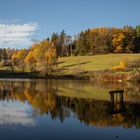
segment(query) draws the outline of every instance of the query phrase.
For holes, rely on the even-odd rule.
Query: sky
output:
[[[60,32],[64,29],[66,33],[72,35],[72,36],[77,34],[81,31],[90,28],[103,27],[101,26],[108,27],[122,27],[125,25],[135,26],[140,24],[140,0],[0,0],[0,47],[13,47],[17,48],[30,47],[32,43],[36,40],[41,40],[51,36],[52,32]]]

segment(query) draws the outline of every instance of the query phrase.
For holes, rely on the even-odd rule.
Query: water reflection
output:
[[[79,121],[88,125],[92,125],[101,127],[116,126],[121,126],[127,128],[135,127],[140,129],[140,102],[138,102],[139,97],[139,88],[134,86],[134,90],[130,85],[125,86],[125,94],[122,101],[118,104],[118,102],[114,103],[114,97],[111,97],[112,100],[110,100],[110,96],[113,96],[108,94],[109,89],[113,88],[114,85],[109,87],[104,85],[95,85],[92,83],[88,83],[88,84],[84,81],[78,81],[74,82],[72,81],[52,80],[29,80],[24,81],[2,80],[0,82],[0,124],[17,124],[35,126],[35,117],[40,116],[46,114],[51,116],[51,119],[59,118],[62,123],[66,118],[72,117],[73,113],[75,118],[79,120]],[[122,99],[122,95],[120,95],[120,99]],[[116,111],[116,108],[120,110]]]
[[[32,119],[32,114],[30,112],[28,105],[21,103],[17,102],[19,101],[14,101],[8,100],[10,101],[0,101],[0,125],[15,125],[30,126],[34,126],[35,124],[35,122],[33,118]]]
[[[112,90],[114,91],[109,91],[111,102],[111,113],[114,114],[121,113],[119,112],[124,112],[125,111],[124,98],[124,90]]]

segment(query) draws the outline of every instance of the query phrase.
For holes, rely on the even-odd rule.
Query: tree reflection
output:
[[[123,108],[121,111],[115,113],[111,113],[112,109],[112,103],[110,99],[110,101],[102,100],[87,99],[81,98],[71,97],[65,96],[61,96],[57,94],[59,90],[59,84],[58,84],[53,81],[38,80],[34,80],[32,81],[0,81],[0,100],[7,100],[5,101],[14,100],[12,101],[17,100],[24,103],[26,100],[32,106],[34,110],[36,110],[37,115],[47,114],[49,113],[50,114],[52,119],[54,119],[59,118],[61,122],[62,122],[73,113],[74,115],[79,121],[84,123],[88,125],[95,125],[100,127],[115,126],[122,126],[126,128],[137,127],[135,128],[140,128],[140,103],[138,102],[125,102],[120,104],[126,107],[124,112]]]

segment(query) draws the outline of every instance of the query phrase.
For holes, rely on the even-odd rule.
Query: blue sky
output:
[[[40,40],[48,37],[54,32],[60,32],[64,29],[69,35],[74,35],[85,29],[90,28],[105,26],[110,27],[116,26],[117,27],[121,27],[127,25],[135,26],[140,24],[140,0],[0,0],[0,29],[2,29],[2,33],[0,30],[0,40],[3,40],[3,43],[0,42],[0,47],[5,46],[14,47],[29,46],[33,42],[29,41],[33,38]],[[18,31],[22,30],[22,33],[16,34],[21,37],[17,39],[15,34],[17,33],[17,25],[21,26],[21,28],[18,27]],[[13,36],[14,34],[14,42],[11,41]],[[7,41],[9,36],[12,38]],[[24,36],[24,40],[20,39]],[[26,28],[25,31],[23,31],[23,28]],[[7,27],[9,27],[8,29],[7,31]],[[22,45],[19,44],[22,43]],[[27,30],[28,27],[28,32]]]

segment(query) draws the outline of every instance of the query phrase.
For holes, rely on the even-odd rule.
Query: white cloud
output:
[[[33,36],[37,30],[38,26],[37,23],[30,23],[18,24],[20,23],[16,24],[17,23],[10,24],[10,23],[8,24],[0,23],[0,47],[12,47],[17,48],[22,46],[27,47],[30,45],[31,45],[32,41],[31,40]]]

